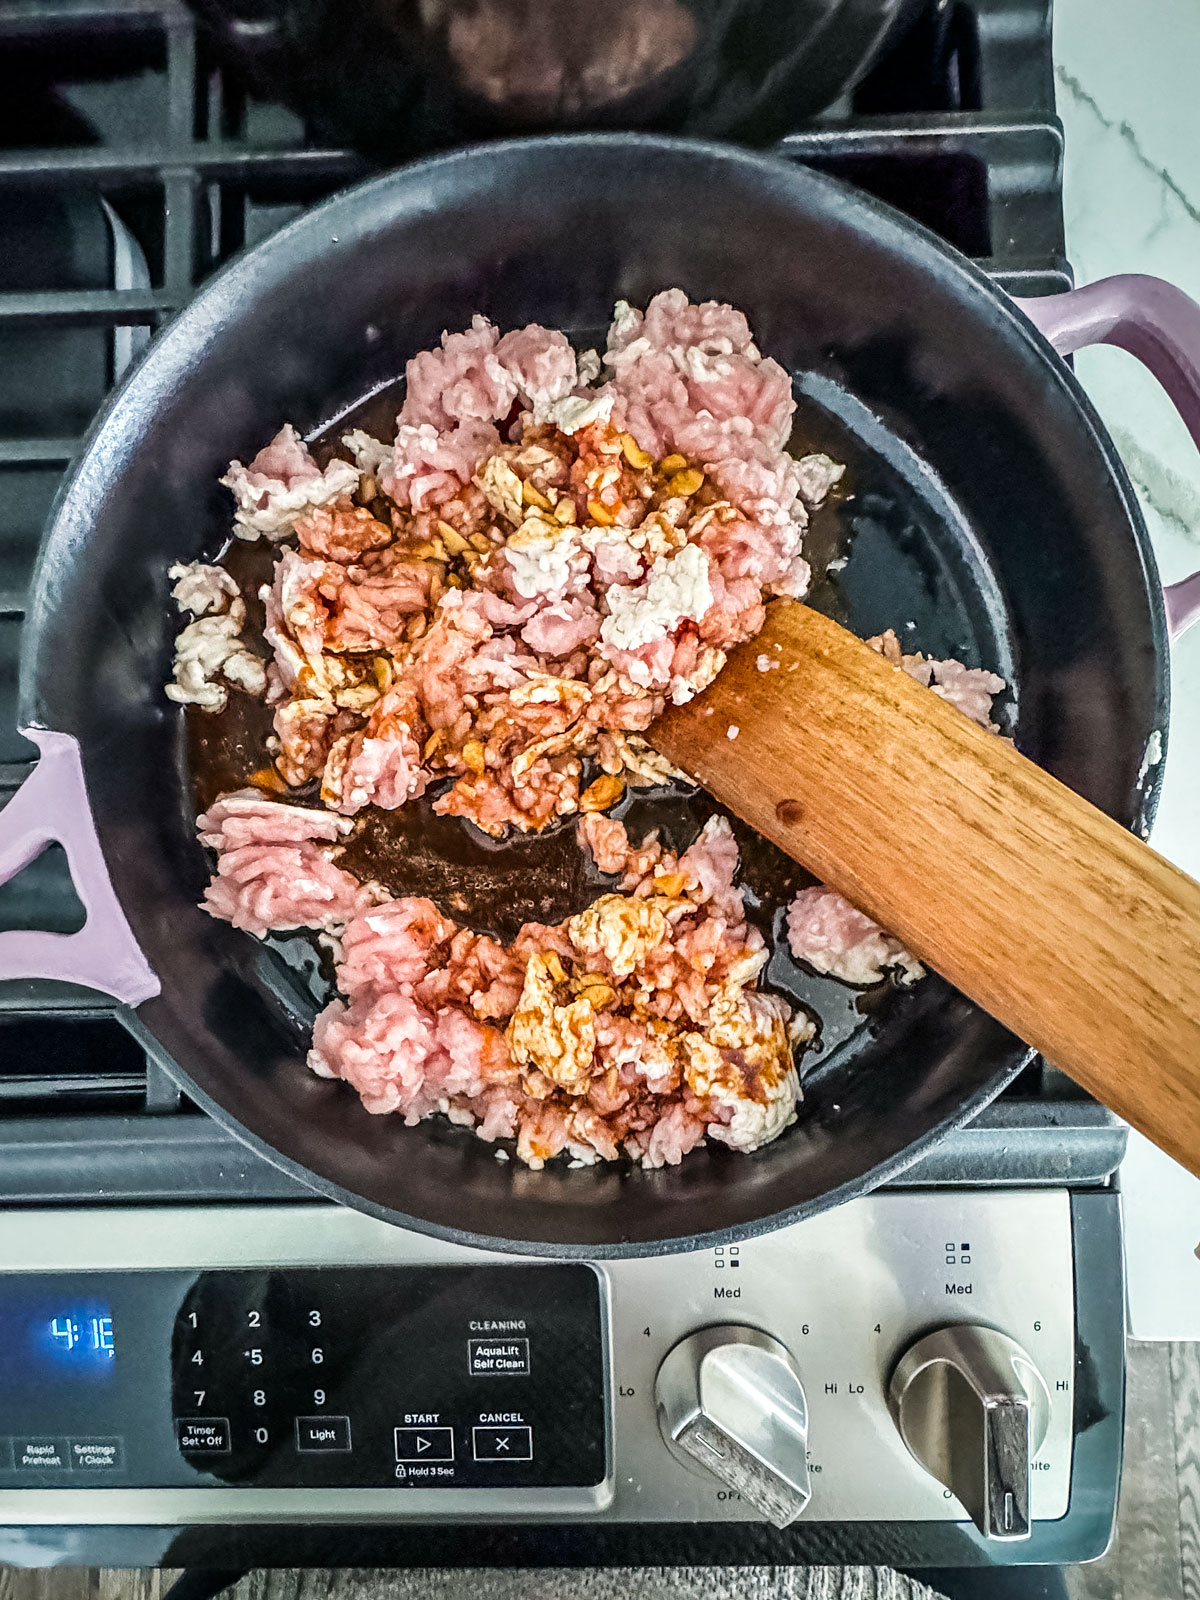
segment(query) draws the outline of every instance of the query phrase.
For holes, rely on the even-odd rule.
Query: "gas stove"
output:
[[[109,1000],[62,984],[0,984],[0,1560],[18,1564],[564,1564],[856,1562],[926,1565],[1076,1562],[1101,1553],[1111,1533],[1120,1465],[1124,1359],[1118,1168],[1125,1128],[1049,1066],[1038,1063],[992,1106],[886,1189],[793,1228],[718,1250],[605,1264],[517,1262],[429,1240],[328,1205],[253,1155],[181,1096],[165,1063],[147,1056]],[[40,529],[61,476],[104,397],[155,330],[225,258],[368,170],[359,156],[314,144],[291,112],[253,97],[212,59],[187,10],[169,0],[8,0],[0,6],[0,183],[9,247],[0,276],[0,805],[24,779],[35,752],[14,730],[21,611]],[[780,141],[778,156],[829,171],[898,206],[966,252],[1014,294],[1067,288],[1048,3],[952,0],[931,10],[851,96]],[[0,892],[0,925],[72,931],[84,916],[55,847]]]

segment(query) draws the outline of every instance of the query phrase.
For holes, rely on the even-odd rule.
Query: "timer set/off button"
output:
[[[184,1453],[206,1455],[229,1454],[232,1449],[229,1419],[224,1417],[176,1418],[178,1449]]]

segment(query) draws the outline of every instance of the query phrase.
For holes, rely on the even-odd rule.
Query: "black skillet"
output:
[[[369,1117],[350,1089],[312,1077],[302,1065],[314,998],[295,961],[196,909],[210,866],[195,839],[183,717],[163,696],[176,626],[166,573],[172,562],[216,555],[228,535],[230,504],[216,481],[231,456],[249,456],[288,418],[311,438],[401,374],[407,358],[480,310],[506,328],[533,320],[574,331],[603,327],[618,295],[639,303],[669,284],[744,308],[763,348],[795,373],[803,439],[849,458],[852,495],[818,527],[817,540],[849,562],[815,597],[863,634],[893,625],[911,646],[995,668],[1015,686],[1008,714],[1021,749],[1129,827],[1147,826],[1161,768],[1143,762],[1150,739],[1166,730],[1167,686],[1165,614],[1147,537],[1121,464],[1072,375],[1019,311],[969,262],[893,211],[821,175],[730,149],[638,135],[558,137],[485,147],[414,166],[356,188],[308,213],[222,272],[162,335],[98,422],[46,534],[24,637],[20,710],[44,757],[0,826],[0,879],[51,837],[65,841],[90,920],[81,935],[0,934],[0,975],[57,975],[103,988],[137,1007],[128,1021],[197,1102],[264,1154],[323,1193],[393,1221],[467,1242],[550,1255],[650,1254],[748,1234],[821,1210],[895,1175],[999,1092],[1028,1059],[1024,1045],[939,979],[867,997],[806,977],[778,955],[768,975],[826,1016],[825,1049],[812,1060],[800,1122],[755,1156],[699,1150],[673,1170],[524,1170],[457,1128]],[[768,847],[750,840],[746,874],[770,895]],[[522,868],[500,870],[515,896],[529,881]]]

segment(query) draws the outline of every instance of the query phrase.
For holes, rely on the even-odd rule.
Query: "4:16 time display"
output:
[[[46,1329],[51,1343],[62,1352],[85,1352],[111,1360],[115,1358],[115,1341],[111,1314],[62,1313],[51,1318]]]

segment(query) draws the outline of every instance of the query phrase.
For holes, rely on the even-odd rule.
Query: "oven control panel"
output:
[[[591,1266],[476,1264],[0,1274],[0,1488],[143,1488],[593,1490],[607,1477],[606,1334],[601,1280]]]
[[[775,1233],[686,1253],[596,1262],[539,1262],[448,1244],[327,1204],[23,1212],[0,1236],[0,1525],[392,1521],[810,1522],[973,1523],[987,1541],[1019,1540],[1071,1508],[1079,1358],[1075,1320],[1076,1225],[1066,1189],[877,1192]],[[1119,1234],[1114,1234],[1113,1292],[1119,1304]]]

